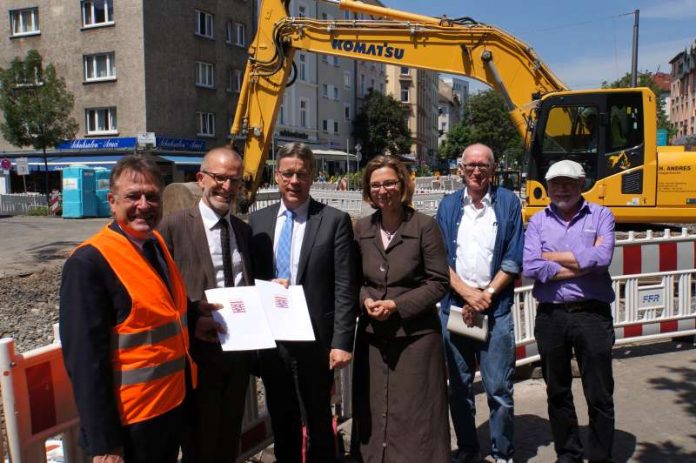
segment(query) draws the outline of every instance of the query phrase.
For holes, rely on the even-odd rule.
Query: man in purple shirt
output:
[[[556,452],[560,463],[583,462],[583,452],[571,389],[572,382],[571,357],[575,354],[580,370],[584,393],[588,406],[589,430],[585,456],[591,462],[611,462],[614,428],[612,349],[615,340],[610,303],[615,299],[608,270],[612,257],[614,244],[614,217],[609,209],[586,201],[580,195],[585,176],[582,166],[574,161],[564,160],[551,165],[546,176],[551,205],[531,218],[525,236],[523,260],[523,276],[535,279],[533,294],[539,302],[535,325],[535,335],[541,359],[543,375],[547,385],[548,411]]]

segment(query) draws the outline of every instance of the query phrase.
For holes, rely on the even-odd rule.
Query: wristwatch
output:
[[[490,286],[485,289],[486,293],[487,292],[492,296],[496,293],[496,289],[494,287]]]

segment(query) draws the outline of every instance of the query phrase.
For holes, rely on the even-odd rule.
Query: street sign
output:
[[[29,175],[29,173],[28,158],[24,157],[22,158],[16,158],[16,170],[18,175],[22,176]]]
[[[139,146],[147,146],[156,147],[156,136],[154,132],[146,132],[137,134],[137,142]]]
[[[356,144],[354,148],[355,148],[356,154],[357,155],[359,156],[361,152],[362,146],[360,144]]]
[[[0,168],[3,170],[10,170],[11,168],[11,163],[10,159],[5,157],[0,162]]]
[[[360,151],[357,151],[356,156],[356,158],[357,162],[361,162],[362,158],[362,155]]]

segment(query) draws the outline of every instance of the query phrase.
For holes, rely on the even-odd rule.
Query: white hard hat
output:
[[[565,177],[575,179],[585,178],[585,173],[583,167],[579,163],[569,160],[563,160],[555,163],[550,167],[544,178],[548,181],[558,177]]]

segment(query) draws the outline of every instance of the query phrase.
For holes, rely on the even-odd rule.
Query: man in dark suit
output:
[[[242,162],[238,153],[228,147],[210,149],[203,159],[197,178],[202,194],[200,202],[193,207],[176,212],[164,218],[160,226],[160,231],[183,277],[189,299],[205,300],[205,290],[220,287],[243,286],[254,284],[249,248],[252,232],[248,225],[230,214],[230,204],[236,199],[241,183]],[[238,452],[245,397],[249,380],[249,352],[222,352],[220,344],[193,341],[192,354],[199,367],[199,384],[192,403],[195,415],[183,447],[185,461],[199,463],[235,462]]]
[[[358,286],[357,258],[350,219],[347,214],[313,200],[309,194],[314,172],[314,158],[311,150],[301,143],[283,146],[278,153],[275,178],[279,186],[282,202],[253,213],[250,219],[253,234],[255,271],[258,278],[281,280],[287,284],[303,286],[316,341],[310,342],[278,342],[278,348],[260,351],[260,368],[266,391],[266,397],[274,434],[276,460],[280,463],[298,463],[302,461],[302,421],[304,417],[308,431],[308,449],[306,461],[328,463],[337,461],[330,405],[330,394],[334,369],[342,368],[351,362],[357,309]]]

